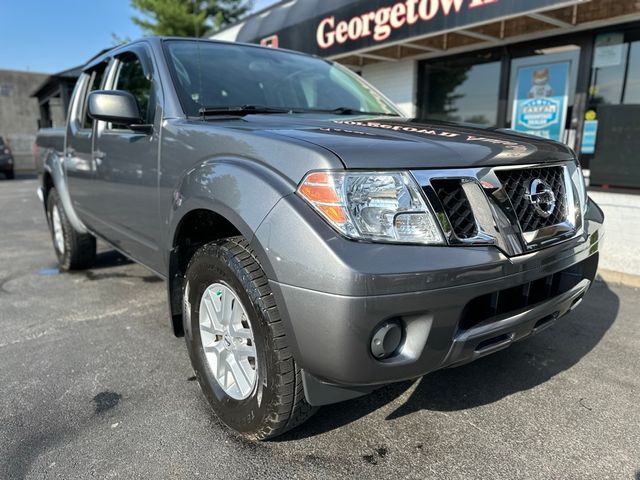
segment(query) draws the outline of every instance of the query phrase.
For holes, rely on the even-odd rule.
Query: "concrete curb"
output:
[[[619,284],[636,288],[640,288],[640,275],[635,275],[622,272],[613,271],[604,269],[598,269],[598,276],[604,281],[608,283]]]

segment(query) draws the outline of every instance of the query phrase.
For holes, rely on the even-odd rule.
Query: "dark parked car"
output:
[[[0,172],[4,173],[5,177],[8,179],[14,179],[14,161],[12,153],[9,145],[5,142],[4,138],[0,136]]]
[[[99,237],[166,280],[173,332],[185,336],[190,358],[203,392],[222,421],[251,439],[264,439],[278,435],[306,420],[318,406],[361,396],[381,386],[475,360],[547,328],[578,305],[596,277],[603,213],[587,196],[581,170],[573,151],[563,144],[501,130],[406,119],[381,93],[345,68],[318,58],[255,46],[187,39],[149,38],[101,54],[86,65],[74,91],[66,130],[43,130],[38,137],[39,164],[43,166],[40,191],[61,269],[91,268]]]

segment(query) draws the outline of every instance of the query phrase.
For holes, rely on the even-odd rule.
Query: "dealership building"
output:
[[[213,38],[297,50],[337,61],[355,71],[383,92],[410,117],[470,123],[515,130],[564,142],[576,150],[584,167],[590,169],[592,184],[616,187],[640,188],[640,0],[334,0],[328,1],[290,0],[277,3],[215,34]]]

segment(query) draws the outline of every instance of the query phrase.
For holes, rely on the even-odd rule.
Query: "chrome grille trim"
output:
[[[413,170],[412,174],[420,186],[435,212],[449,245],[456,246],[494,245],[510,256],[520,255],[576,237],[582,233],[583,215],[581,203],[587,199],[581,199],[580,190],[574,182],[581,179],[576,162],[556,163],[462,169],[423,170]],[[507,171],[540,169],[561,168],[564,184],[564,189],[562,202],[565,213],[563,220],[551,225],[546,225],[534,231],[524,231],[505,186],[499,178]],[[461,238],[456,233],[432,181],[439,180],[458,180],[469,202],[476,224],[475,235]]]

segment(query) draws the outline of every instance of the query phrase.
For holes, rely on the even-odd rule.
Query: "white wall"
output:
[[[417,70],[417,62],[413,60],[404,60],[395,62],[383,62],[370,65],[363,67],[362,76],[382,92],[399,107],[407,116],[414,117],[416,113]]]

